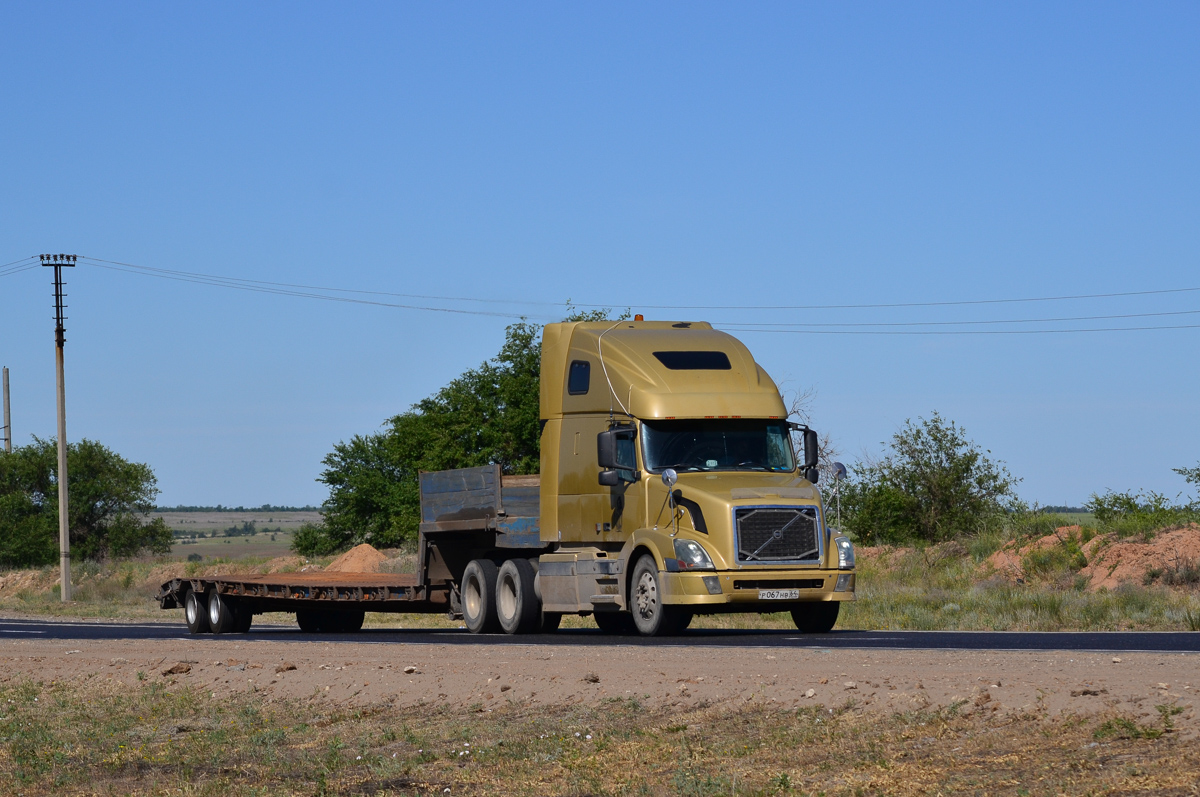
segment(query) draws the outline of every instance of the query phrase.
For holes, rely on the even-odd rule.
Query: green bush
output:
[[[92,560],[135,555],[143,551],[165,553],[170,551],[173,535],[161,518],[149,519],[158,491],[154,474],[146,464],[129,462],[99,443],[85,439],[68,447],[69,498],[68,521],[72,558]],[[30,445],[18,447],[10,453],[0,452],[0,564],[8,566],[34,566],[51,564],[58,560],[58,494],[56,442],[35,437]]]
[[[1158,530],[1195,521],[1200,517],[1200,512],[1195,504],[1189,505],[1175,505],[1162,494],[1151,491],[1134,493],[1110,491],[1102,495],[1093,494],[1084,507],[1095,516],[1100,531],[1113,532],[1122,537],[1139,535],[1148,539]]]
[[[954,538],[982,534],[1002,524],[1007,513],[1019,508],[1013,489],[1016,482],[1003,465],[987,458],[988,453],[967,438],[963,429],[935,412],[929,419],[909,420],[893,437],[882,460],[852,465],[850,478],[840,484],[843,519],[846,529],[865,542],[902,544],[913,541],[937,542]]]

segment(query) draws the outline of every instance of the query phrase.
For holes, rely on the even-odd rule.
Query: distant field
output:
[[[261,529],[268,526],[272,528],[281,528],[286,531],[294,530],[306,523],[320,523],[323,515],[318,511],[274,512],[269,511],[250,510],[246,511],[182,512],[159,512],[151,513],[151,517],[161,517],[173,531],[202,532],[209,534],[214,530],[221,531],[232,526],[240,526],[246,522],[253,522]]]
[[[249,510],[245,511],[181,512],[153,512],[154,517],[161,517],[174,532],[176,541],[171,550],[172,558],[186,558],[192,554],[205,558],[273,557],[287,555],[290,551],[293,532],[305,523],[319,523],[322,519],[321,513],[316,511],[278,512]],[[254,534],[246,534],[246,526],[253,523]]]
[[[292,532],[288,531],[263,533],[251,536],[206,538],[194,542],[177,539],[171,550],[171,557],[184,559],[196,553],[206,559],[219,558],[264,557],[271,558],[288,555],[291,551]]]

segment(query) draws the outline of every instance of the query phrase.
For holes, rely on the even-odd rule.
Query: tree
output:
[[[1015,480],[1002,463],[994,463],[980,447],[967,438],[964,429],[934,412],[929,419],[907,420],[903,428],[894,435],[883,458],[875,462],[859,462],[851,468],[851,477],[840,486],[845,525],[862,539],[873,541],[900,542],[916,539],[937,542],[977,531],[985,519],[1015,507]]]
[[[70,475],[68,521],[72,558],[94,560],[135,555],[142,552],[168,553],[173,535],[161,518],[149,519],[158,491],[155,477],[148,465],[128,461],[96,441],[84,440],[68,446],[68,471]],[[57,442],[34,437],[32,444],[0,455],[0,563],[10,566],[49,565],[58,559],[58,517]]]
[[[325,468],[318,480],[331,490],[323,508],[325,524],[302,529],[293,539],[293,548],[306,555],[325,555],[365,541],[377,547],[392,547],[416,537],[420,518],[418,475],[420,471],[499,464],[504,474],[536,474],[540,465],[540,326],[524,322],[508,326],[504,343],[496,357],[464,373],[407,411],[388,420],[383,431],[339,442],[323,461]],[[603,321],[608,311],[576,312],[572,309],[567,321]]]

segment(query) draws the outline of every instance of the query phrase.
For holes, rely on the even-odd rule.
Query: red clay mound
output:
[[[338,557],[325,568],[325,572],[382,573],[382,564],[388,560],[387,556],[368,544],[361,544]]]
[[[1079,573],[1088,578],[1088,590],[1114,589],[1122,583],[1144,584],[1148,573],[1167,574],[1200,564],[1200,525],[1193,524],[1187,527],[1158,532],[1151,541],[1122,540],[1112,533],[1095,537],[1079,545],[1080,526],[1059,527],[1054,533],[1032,541],[1010,543],[989,557],[981,567],[992,569],[999,576],[1015,581],[1030,578],[1024,568],[1024,559],[1031,553],[1062,545],[1073,537],[1088,563]]]
[[[1123,582],[1143,583],[1148,572],[1170,573],[1200,564],[1200,525],[1192,524],[1186,527],[1158,532],[1150,542],[1134,541],[1113,541],[1087,554],[1088,565],[1080,572],[1090,579],[1090,590],[1113,589]]]

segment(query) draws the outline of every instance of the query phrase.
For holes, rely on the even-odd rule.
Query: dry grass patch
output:
[[[1191,794],[1200,768],[1200,750],[1174,736],[1169,707],[1155,726],[1142,725],[1125,716],[1051,718],[1033,714],[999,716],[985,712],[963,717],[956,709],[890,714],[865,714],[852,703],[784,710],[757,703],[724,703],[696,708],[650,708],[635,698],[601,703],[532,708],[514,703],[493,711],[434,705],[403,709],[386,703],[360,708],[336,706],[323,699],[274,701],[252,693],[222,697],[165,682],[156,672],[132,688],[93,678],[71,683],[11,682],[0,686],[0,794],[372,795],[497,795],[642,795],[909,794],[966,793],[1049,795],[1107,793]]]

